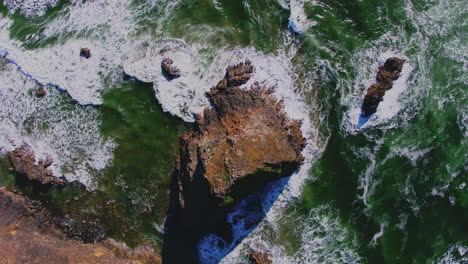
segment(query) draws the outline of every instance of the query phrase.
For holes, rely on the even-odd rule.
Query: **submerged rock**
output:
[[[228,240],[230,239],[230,228],[225,221],[228,210],[236,203],[251,193],[258,191],[269,181],[288,176],[298,169],[304,159],[301,153],[305,145],[305,140],[301,132],[301,122],[289,119],[283,109],[283,103],[272,96],[274,90],[256,83],[249,90],[238,87],[248,82],[254,70],[253,65],[248,61],[228,68],[225,76],[207,95],[212,107],[205,109],[202,115],[197,115],[194,129],[182,137],[180,155],[176,168],[177,187],[175,191],[177,197],[173,197],[177,202],[176,208],[170,213],[169,223],[180,230],[186,227],[187,233],[195,237],[204,233],[213,232]],[[182,240],[189,241],[187,237],[174,239],[173,247]],[[171,259],[172,263],[191,263],[186,261]]]
[[[387,59],[383,66],[379,67],[379,69],[376,78],[377,82],[370,86],[365,96],[363,101],[362,108],[363,116],[369,116],[377,111],[377,108],[381,101],[382,101],[386,91],[391,89],[393,85],[393,81],[399,78],[402,70],[403,65],[405,60],[396,57],[392,57]]]
[[[52,218],[45,209],[42,208],[39,203],[8,191],[4,188],[0,186],[0,260],[4,263],[117,263],[153,263],[157,264],[161,263],[161,258],[151,249],[144,247],[133,250],[131,250],[124,245],[109,239],[101,243],[85,244],[77,240],[68,239],[54,224]]]
[[[65,185],[68,181],[63,177],[58,177],[54,176],[52,171],[48,167],[53,163],[52,159],[48,158],[39,160],[36,165],[36,159],[34,153],[31,148],[28,144],[24,143],[22,146],[15,149],[9,153],[9,155],[13,168],[16,173],[26,177],[29,180],[40,184],[47,185]]]
[[[168,80],[171,80],[177,78],[181,76],[180,69],[179,69],[175,66],[173,66],[173,60],[167,57],[164,57],[161,63],[161,67],[162,71]]]
[[[88,48],[81,48],[80,51],[80,56],[85,58],[88,59],[92,56],[91,54],[91,50]]]

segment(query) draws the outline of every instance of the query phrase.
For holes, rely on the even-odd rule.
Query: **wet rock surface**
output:
[[[233,205],[251,193],[260,190],[267,182],[290,175],[298,169],[304,159],[301,152],[306,144],[301,132],[301,122],[289,119],[283,110],[283,103],[272,96],[274,90],[257,83],[248,89],[238,87],[248,82],[254,70],[253,65],[248,61],[227,69],[225,76],[207,95],[212,107],[205,109],[202,115],[197,115],[194,129],[183,136],[181,142],[180,156],[176,166],[172,204],[166,224],[169,232],[166,248],[178,248],[180,241],[184,241],[183,248],[191,247],[201,236],[208,233],[214,233],[227,240],[231,239],[230,228],[226,222],[226,214]],[[167,263],[196,263],[196,252],[191,252],[193,259],[178,259],[176,255],[167,253]],[[179,235],[171,233],[173,229],[178,229]]]
[[[376,83],[370,86],[364,98],[362,106],[362,116],[369,116],[375,113],[386,92],[391,89],[393,85],[393,81],[399,78],[404,64],[405,60],[396,57],[392,57],[387,59],[383,66],[379,67],[378,72],[376,78]]]
[[[36,96],[39,97],[43,97],[47,95],[47,93],[45,89],[43,88],[45,87],[40,86],[36,91]]]
[[[80,51],[80,57],[82,57],[88,59],[92,57],[91,50],[88,48],[81,48]]]
[[[64,177],[55,177],[49,167],[53,163],[52,159],[48,158],[39,160],[36,165],[36,158],[31,148],[28,144],[23,144],[23,145],[15,149],[9,153],[10,159],[13,166],[13,170],[18,174],[25,177],[29,180],[33,182],[45,185],[65,185],[67,182]]]
[[[150,249],[145,247],[141,247],[131,251],[128,247],[113,240],[108,239],[100,243],[85,244],[80,241],[68,239],[66,235],[57,228],[52,217],[42,208],[40,204],[22,196],[8,191],[4,188],[0,186],[0,263],[86,263],[161,263],[161,258]]]
[[[161,63],[161,68],[163,73],[168,80],[172,80],[181,76],[181,74],[180,69],[173,65],[173,60],[167,57],[164,57]]]

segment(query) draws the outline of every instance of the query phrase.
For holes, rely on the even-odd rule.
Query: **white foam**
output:
[[[98,105],[102,103],[101,91],[107,87],[116,84],[122,76],[121,66],[123,61],[134,48],[145,40],[133,36],[138,28],[136,17],[140,14],[132,8],[131,1],[106,0],[104,1],[88,1],[67,7],[65,13],[47,22],[43,33],[28,37],[40,39],[56,38],[60,39],[65,36],[68,40],[44,47],[30,50],[22,48],[22,43],[9,38],[9,31],[12,21],[6,17],[2,17],[0,23],[0,52],[20,67],[22,71],[42,84],[50,84],[67,91],[78,103]],[[86,59],[79,56],[81,48],[87,48],[91,50],[92,58]],[[86,34],[86,40],[78,38],[70,38],[70,35]]]
[[[166,39],[155,42],[145,47],[140,47],[138,51],[131,56],[124,63],[124,69],[126,73],[140,80],[147,82],[153,82],[156,97],[163,108],[163,110],[180,117],[189,123],[194,121],[192,114],[202,112],[205,107],[209,105],[205,94],[210,88],[206,81],[201,78],[202,73],[196,65],[195,56],[193,52],[184,41],[173,39]],[[171,58],[174,62],[174,66],[178,67],[181,71],[181,77],[169,81],[163,75],[161,69],[161,62],[164,57]]]
[[[387,222],[383,221],[381,222],[380,223],[380,228],[379,232],[375,233],[371,240],[370,245],[370,246],[375,247],[377,244],[377,240],[384,235],[384,231],[388,224]]]
[[[4,3],[8,9],[12,12],[19,10],[21,14],[27,17],[39,17],[45,15],[48,8],[56,6],[61,0],[5,0]]]
[[[317,22],[307,18],[304,7],[305,3],[312,5],[317,5],[318,1],[314,0],[310,1],[311,0],[290,0],[289,7],[290,13],[289,24],[289,28],[295,32],[300,34],[304,33],[309,29],[317,24]]]
[[[93,172],[103,170],[112,159],[112,151],[115,145],[112,141],[100,137],[100,123],[98,111],[91,107],[85,107],[64,102],[66,96],[52,87],[46,87],[48,95],[43,98],[35,98],[35,91],[38,87],[37,83],[20,72],[16,66],[10,63],[5,63],[3,59],[0,74],[1,83],[0,90],[0,138],[0,148],[4,148],[2,155],[25,143],[30,144],[38,160],[50,156],[53,160],[51,168],[54,174],[58,176],[64,175],[70,181],[78,180],[90,189],[94,187],[92,177]]]
[[[328,263],[332,264],[351,263],[356,264],[362,262],[357,250],[357,238],[352,235],[346,228],[341,225],[336,213],[329,206],[321,206],[311,210],[310,214],[306,216],[298,216],[294,213],[289,216],[283,216],[283,220],[287,220],[288,226],[294,226],[289,232],[300,241],[300,248],[291,254],[291,251],[283,247],[283,243],[274,242],[279,239],[278,235],[277,224],[266,220],[246,239],[230,254],[221,261],[222,264],[239,264],[244,263],[248,258],[246,255],[252,250],[260,252],[267,252],[271,258],[273,264],[300,264],[304,263],[313,264]]]
[[[446,251],[442,256],[438,258],[434,264],[460,264],[467,263],[468,261],[468,247],[459,243],[458,243],[456,244],[455,244]]]

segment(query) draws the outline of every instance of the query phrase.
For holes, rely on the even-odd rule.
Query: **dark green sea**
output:
[[[40,200],[58,217],[96,221],[106,234],[133,247],[148,243],[161,252],[164,242],[164,223],[169,203],[169,193],[180,135],[192,127],[193,115],[210,105],[204,94],[222,78],[227,66],[249,59],[257,69],[248,86],[257,80],[276,88],[275,96],[283,100],[289,117],[303,120],[302,131],[308,143],[304,151],[305,162],[298,172],[285,179],[273,182],[250,198],[261,202],[253,211],[245,205],[249,199],[238,204],[229,215],[235,237],[231,244],[211,234],[201,240],[198,249],[201,263],[247,264],[251,250],[267,252],[275,264],[331,263],[406,264],[468,264],[468,36],[468,2],[462,0],[117,0],[2,0],[0,6],[0,184]],[[54,173],[76,182],[63,189],[37,190],[19,181],[8,169],[11,165],[7,153],[23,143],[30,144],[38,158],[52,156]],[[374,82],[378,67],[393,55],[406,60],[401,76],[387,93],[375,114],[363,124],[360,120],[360,107],[367,88]],[[160,60],[169,55],[181,70],[183,76],[170,82],[161,74]],[[35,90],[42,85],[49,94],[43,98],[35,97]],[[83,47],[91,49],[92,57],[88,59],[78,56]]]

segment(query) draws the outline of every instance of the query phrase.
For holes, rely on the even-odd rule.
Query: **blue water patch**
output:
[[[359,117],[358,124],[358,126],[359,128],[363,126],[374,114],[368,116],[364,116],[364,115],[362,112]]]
[[[291,32],[299,34],[303,34],[306,32],[299,28],[299,27],[295,22],[293,19],[289,18],[288,27]]]
[[[290,179],[290,177],[286,177],[269,183],[260,191],[250,195],[236,205],[228,215],[227,220],[231,227],[233,238],[232,242],[226,241],[215,234],[211,234],[201,239],[198,247],[200,259],[200,263],[205,264],[214,264],[218,263],[242,241],[246,237],[250,234],[261,221],[277,199]]]

